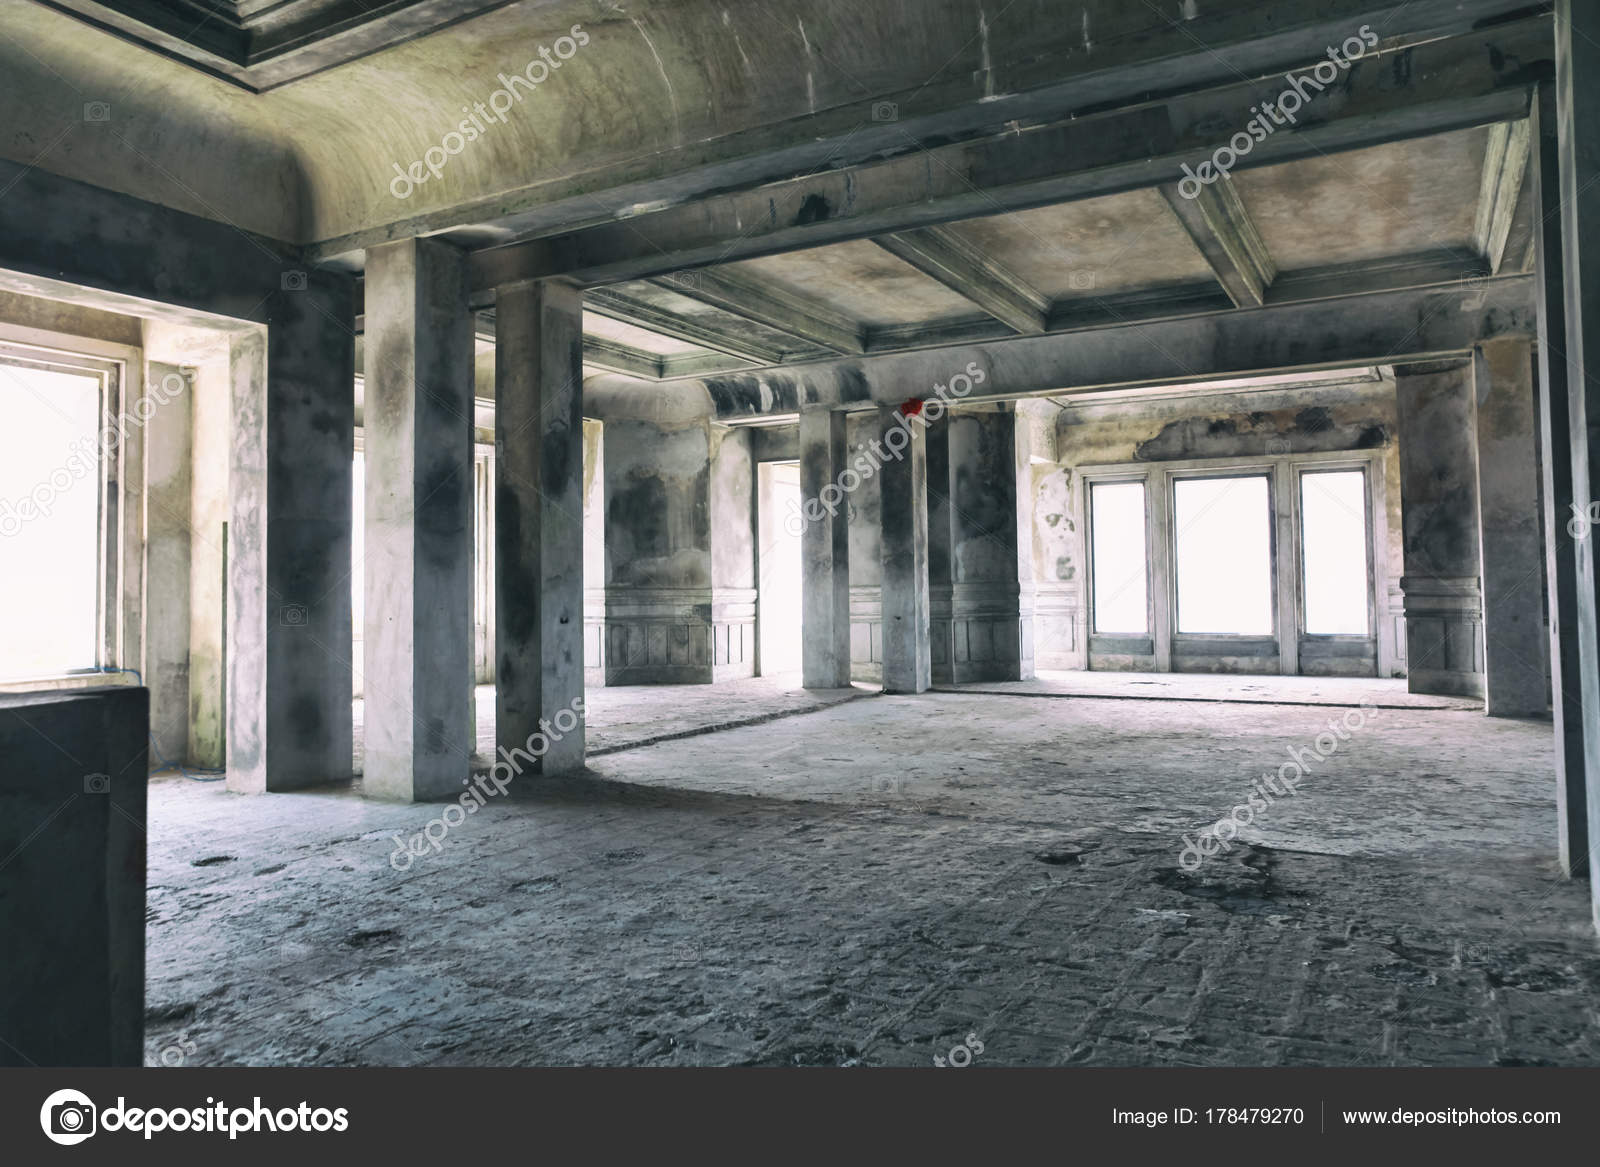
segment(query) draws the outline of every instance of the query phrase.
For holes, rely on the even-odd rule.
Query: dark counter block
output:
[[[0,1066],[141,1065],[143,1055],[147,758],[149,699],[145,688],[109,687],[86,690],[0,695]]]

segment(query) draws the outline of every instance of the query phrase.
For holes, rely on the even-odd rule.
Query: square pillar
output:
[[[931,687],[931,662],[926,439],[924,422],[905,417],[897,406],[879,407],[880,440],[888,455],[880,471],[880,506],[883,632],[883,688],[886,693],[920,693]]]
[[[470,774],[472,707],[473,432],[474,334],[467,304],[464,253],[441,241],[410,239],[368,249],[366,271],[364,629],[365,795],[411,802],[455,797]]]
[[[349,278],[311,271],[300,285],[275,292],[268,327],[238,335],[229,346],[232,428],[228,547],[226,764],[228,789],[240,792],[284,791],[349,778],[352,772],[351,553],[354,404],[354,288]]]
[[[585,747],[583,712],[584,672],[582,334],[582,293],[577,287],[556,281],[518,283],[498,289],[496,301],[496,710],[498,755],[521,775],[534,769],[548,776],[582,769]]]
[[[1423,365],[1398,366],[1395,371],[1401,477],[1404,571],[1401,581],[1406,615],[1408,686],[1410,692],[1483,697],[1484,679],[1477,474],[1472,361],[1456,360]]]
[[[1560,185],[1560,162],[1554,87],[1541,83],[1532,115],[1534,151],[1528,180],[1533,184],[1533,204],[1541,219],[1534,237],[1539,334],[1537,360],[1545,539],[1545,571],[1548,595],[1550,661],[1552,670],[1551,710],[1556,742],[1555,756],[1559,861],[1569,878],[1587,874],[1588,861],[1581,661],[1578,641],[1576,547],[1572,530],[1588,533],[1581,521],[1574,529],[1573,447],[1570,423],[1571,397],[1564,354],[1566,332],[1560,209],[1556,201]]]
[[[147,358],[141,397],[153,403],[145,429],[144,487],[146,491],[142,674],[150,691],[150,728],[158,758],[181,765],[189,761],[191,612],[190,601],[192,530],[191,505],[194,452],[192,429],[193,370]]]
[[[837,480],[846,463],[846,416],[843,412],[821,410],[801,413],[799,424],[801,492],[803,513],[800,517],[802,552],[802,650],[803,685],[808,688],[849,688],[851,681],[848,509]]]
[[[1543,716],[1549,708],[1549,679],[1539,564],[1542,549],[1539,525],[1532,519],[1538,512],[1537,430],[1531,344],[1523,338],[1509,338],[1481,344],[1474,357],[1474,413],[1485,652],[1485,711],[1492,716]]]
[[[1557,0],[1554,20],[1559,184],[1556,201],[1559,208],[1566,341],[1552,356],[1564,351],[1570,403],[1569,427],[1573,438],[1572,497],[1586,509],[1595,497],[1597,467],[1600,463],[1600,380],[1588,366],[1600,367],[1600,278],[1600,12],[1587,0]],[[1575,635],[1579,645],[1590,873],[1594,920],[1600,928],[1600,863],[1595,860],[1600,831],[1600,575],[1596,562],[1597,538],[1592,530],[1576,543],[1577,602]]]
[[[927,477],[928,551],[930,607],[930,663],[932,683],[939,686],[957,683],[953,604],[954,594],[952,556],[955,528],[951,508],[950,424],[947,417],[929,424],[924,438]]]
[[[934,670],[936,679],[958,682],[1025,680],[1033,675],[1033,581],[1028,421],[1008,405],[964,410],[932,425],[928,435],[928,502],[932,547],[945,540],[943,554],[930,553],[930,585],[934,599]]]

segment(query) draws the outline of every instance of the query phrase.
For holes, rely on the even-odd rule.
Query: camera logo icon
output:
[[[105,794],[109,793],[111,782],[110,776],[103,773],[93,773],[84,776],[84,794]]]
[[[878,122],[892,122],[899,120],[899,107],[897,103],[889,101],[880,101],[873,104],[871,110],[871,120]]]
[[[284,627],[303,627],[308,625],[309,621],[308,610],[304,605],[294,604],[281,606],[280,613],[280,625]]]
[[[281,291],[303,291],[307,289],[307,273],[300,270],[289,270],[281,273]]]
[[[111,121],[111,108],[108,103],[99,101],[92,101],[84,104],[84,121],[91,123],[101,123]]]
[[[75,1145],[95,1135],[97,1127],[97,1111],[94,1103],[84,1094],[75,1090],[65,1089],[54,1092],[45,1100],[40,1113],[41,1126],[46,1136],[59,1145]]]

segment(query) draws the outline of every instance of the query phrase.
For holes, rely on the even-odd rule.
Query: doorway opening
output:
[[[772,462],[758,465],[758,674],[767,676],[802,670],[801,534],[804,520],[801,505],[799,462]]]

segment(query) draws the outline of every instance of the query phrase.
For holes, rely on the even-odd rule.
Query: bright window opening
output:
[[[1148,631],[1145,489],[1143,482],[1096,483],[1091,486],[1092,569],[1094,626],[1096,633],[1146,635]]]
[[[0,539],[0,680],[39,678],[98,666],[101,471],[99,451],[101,380],[97,377],[0,362]]]
[[[798,463],[763,463],[760,468],[766,488],[761,498],[759,562],[760,665],[763,676],[798,670],[803,666],[801,577],[802,573],[801,534],[802,523],[794,517],[801,515],[802,498]]]
[[[1301,504],[1305,631],[1314,635],[1369,635],[1368,537],[1364,474],[1360,470],[1306,473],[1301,476]]]
[[[1261,476],[1225,478],[1182,479],[1175,481],[1174,514],[1176,545],[1177,632],[1187,634],[1271,636],[1273,632],[1271,535],[1271,513],[1267,478]]]

